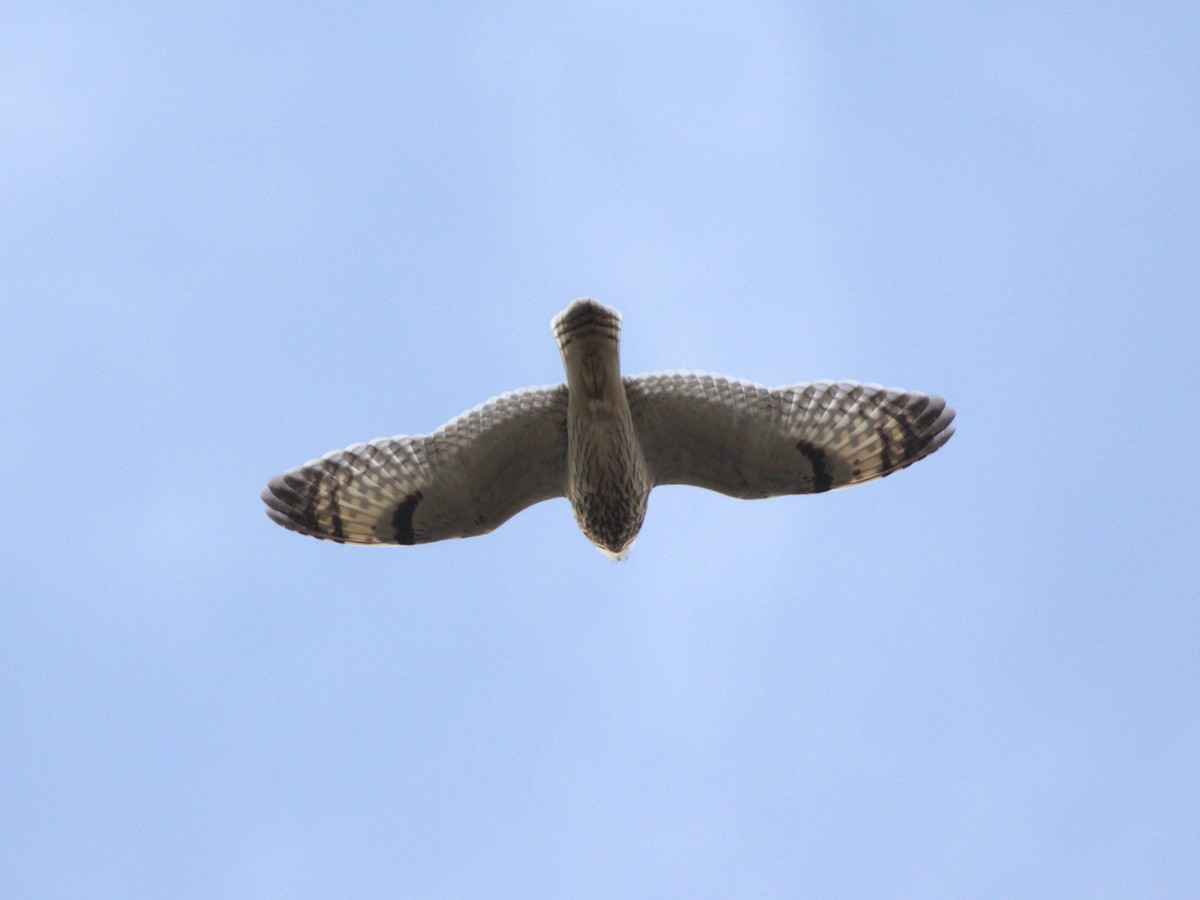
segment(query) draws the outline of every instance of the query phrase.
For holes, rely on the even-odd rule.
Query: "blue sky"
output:
[[[207,4],[190,12],[148,4],[8,4],[0,14],[0,417],[5,422],[0,667],[0,892],[6,896],[836,897],[1189,896],[1200,876],[1200,568],[1197,562],[1200,233],[1200,15],[1195,4],[746,4]],[[564,500],[538,505],[483,539],[369,551],[303,539],[270,523],[257,496],[269,477],[327,451],[385,434],[425,432],[495,393],[562,379],[549,318],[587,294],[623,311],[625,370],[702,369],[774,385],[846,377],[945,395],[959,411],[957,436],[932,458],[884,482],[834,494],[746,503],[688,488],[659,489],[629,561],[611,564],[580,535]]]

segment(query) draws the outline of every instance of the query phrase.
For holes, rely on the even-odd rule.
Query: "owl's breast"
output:
[[[588,410],[592,414],[580,416],[568,415],[568,478],[567,495],[580,528],[589,539],[608,555],[621,559],[628,552],[644,521],[649,493],[652,485],[642,452],[637,442],[628,407],[622,410]]]

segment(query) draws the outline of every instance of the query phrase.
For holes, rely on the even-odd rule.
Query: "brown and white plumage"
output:
[[[592,300],[580,300],[553,321],[568,383],[505,394],[466,413],[429,435],[380,439],[329,454],[271,480],[262,496],[274,521],[294,531],[324,539],[359,544],[414,544],[487,533],[534,502],[566,496],[585,535],[610,556],[623,559],[641,528],[651,488],[666,484],[690,484],[744,499],[826,491],[879,479],[930,455],[951,438],[954,413],[941,398],[850,382],[817,382],[773,389],[705,374],[658,374],[621,378],[619,359],[620,314]]]

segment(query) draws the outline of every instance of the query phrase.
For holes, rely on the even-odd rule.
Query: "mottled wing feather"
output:
[[[930,455],[951,437],[954,413],[941,398],[851,382],[817,382],[773,389],[705,374],[671,374],[642,375],[624,380],[637,435],[655,484],[690,484],[745,499],[801,493],[816,493],[876,480]]]
[[[331,453],[273,479],[262,495],[269,516],[280,525],[306,535],[346,543],[375,544],[413,544],[486,534],[529,505],[566,494],[566,385],[512,392],[470,410],[431,434],[380,439]]]

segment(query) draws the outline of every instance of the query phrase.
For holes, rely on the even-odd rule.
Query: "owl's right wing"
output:
[[[624,382],[637,435],[654,484],[688,484],[747,499],[802,493],[817,493],[879,479],[932,454],[952,436],[954,412],[941,398],[851,382],[817,382],[773,389],[749,383],[703,374],[670,373],[626,378]]]
[[[486,534],[529,505],[566,494],[566,385],[519,391],[495,398],[456,418],[432,434],[380,439],[334,452],[272,479],[262,494],[270,519],[301,534],[346,543],[375,544],[413,544]]]

